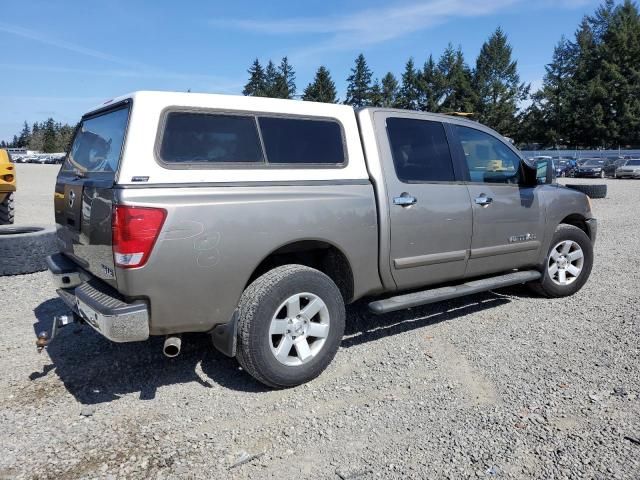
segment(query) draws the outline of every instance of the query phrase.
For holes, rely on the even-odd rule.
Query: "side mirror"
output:
[[[526,184],[531,186],[549,184],[554,183],[556,177],[554,165],[552,159],[535,159],[537,160],[524,161],[526,177]]]

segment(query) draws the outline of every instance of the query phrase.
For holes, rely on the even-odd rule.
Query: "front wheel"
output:
[[[572,225],[562,224],[557,227],[551,242],[551,247],[547,255],[543,269],[541,280],[530,285],[534,290],[548,297],[555,298],[573,295],[583,287],[590,275],[593,263],[593,247],[590,238],[579,228]]]
[[[247,287],[240,300],[239,307],[237,358],[242,367],[261,383],[274,388],[286,388],[306,383],[319,375],[330,364],[338,349],[344,332],[345,322],[345,308],[343,298],[336,284],[323,272],[301,265],[286,265],[274,269],[264,274]]]

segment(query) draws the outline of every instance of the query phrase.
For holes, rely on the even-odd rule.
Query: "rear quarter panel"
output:
[[[378,230],[373,187],[367,180],[327,184],[227,186],[178,186],[171,188],[124,188],[115,190],[118,203],[165,208],[169,215],[147,264],[139,269],[117,270],[118,288],[123,294],[133,297],[148,297],[151,308],[151,335],[192,331],[208,331],[217,324],[228,322],[253,271],[268,255],[282,246],[301,240],[322,240],[335,246],[345,254],[353,270],[356,299],[380,288],[377,259],[378,251]]]

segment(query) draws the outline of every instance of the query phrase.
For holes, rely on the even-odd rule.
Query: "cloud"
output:
[[[208,23],[216,28],[238,30],[256,34],[279,35],[313,35],[321,38],[301,48],[290,57],[295,58],[307,57],[321,52],[361,48],[398,38],[445,23],[454,19],[471,18],[501,13],[511,7],[538,9],[578,8],[592,3],[596,0],[540,0],[534,3],[523,0],[413,0],[379,8],[370,8],[342,15],[332,15],[320,17],[306,17],[275,19],[252,19],[220,18],[212,20]]]
[[[296,35],[300,34],[315,35],[326,37],[310,48],[303,49],[308,54],[329,50],[351,49],[375,44],[401,37],[442,23],[455,18],[468,18],[488,15],[520,2],[522,0],[429,0],[425,1],[400,4],[384,8],[367,9],[342,16],[279,19],[274,20],[234,19],[213,19],[210,24],[219,28],[236,29],[255,33],[275,35]]]
[[[222,92],[236,92],[244,83],[243,81],[230,79],[222,77],[211,75],[184,73],[178,73],[163,71],[132,69],[86,69],[34,64],[14,64],[0,63],[0,69],[14,71],[79,75],[84,77],[93,76],[119,78],[155,79],[194,82],[200,84],[206,84],[212,89]]]
[[[60,40],[40,32],[0,22],[0,31],[44,44],[62,49],[90,57],[133,68],[147,67],[140,63],[121,58],[104,52],[88,48],[66,41]]]

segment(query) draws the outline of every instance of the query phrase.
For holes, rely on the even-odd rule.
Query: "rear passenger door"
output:
[[[470,277],[509,270],[515,268],[535,265],[539,255],[545,227],[545,213],[540,201],[540,190],[544,187],[525,185],[522,160],[505,142],[489,132],[463,125],[451,124],[451,131],[456,137],[456,152],[464,169],[473,209],[473,237],[466,277]]]
[[[376,118],[377,137],[380,143],[380,155],[386,186],[386,200],[390,224],[390,265],[393,277],[399,289],[407,289],[462,278],[465,271],[472,232],[472,217],[470,199],[466,186],[461,182],[450,151],[447,127],[434,116],[432,120],[424,115],[377,112]]]

